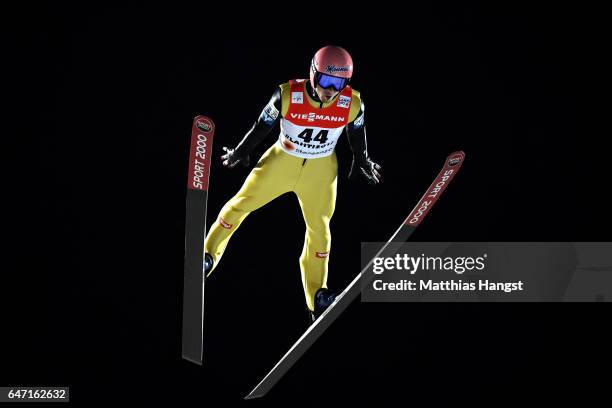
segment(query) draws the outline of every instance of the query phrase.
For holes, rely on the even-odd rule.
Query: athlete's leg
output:
[[[303,249],[300,259],[300,267],[307,305],[310,310],[315,311],[314,298],[317,290],[326,286],[329,256],[331,244],[330,222],[335,208],[337,181],[337,165],[336,154],[318,159],[310,159],[305,163],[304,170],[294,190],[298,198],[306,226],[306,231]]]
[[[205,252],[213,256],[213,267],[209,274],[218,264],[231,237],[249,213],[259,208],[280,195],[291,190],[297,176],[297,170],[293,170],[295,158],[289,158],[274,144],[264,154],[249,175],[236,195],[225,204],[210,230],[205,241]]]

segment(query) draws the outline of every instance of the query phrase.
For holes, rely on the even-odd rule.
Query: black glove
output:
[[[370,184],[377,184],[381,182],[382,178],[380,172],[381,166],[371,160],[368,154],[366,132],[363,115],[365,110],[363,99],[361,102],[360,113],[355,121],[348,124],[346,128],[349,144],[353,153],[353,159],[348,178],[352,178],[355,173],[359,172],[367,179]]]
[[[349,176],[349,178],[352,178],[355,171],[359,171],[368,181],[368,183],[373,184],[377,184],[381,182],[382,178],[381,174],[378,171],[381,170],[381,166],[374,162],[369,158],[363,159],[365,160],[357,161],[354,156]]]
[[[224,146],[223,149],[226,153],[220,157],[224,162],[221,163],[228,168],[234,168],[238,163],[246,167],[250,165],[250,156],[247,154],[243,154],[241,155],[238,149],[231,149]]]

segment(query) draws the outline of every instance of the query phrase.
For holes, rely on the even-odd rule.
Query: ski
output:
[[[184,281],[183,304],[182,353],[183,359],[201,365],[203,360],[203,330],[204,308],[204,284],[205,280],[203,267],[204,243],[206,232],[206,217],[208,190],[211,161],[212,145],[215,129],[214,121],[205,116],[196,116],[192,125],[186,201]]]
[[[381,255],[391,242],[405,242],[426,216],[445,190],[462,165],[465,157],[464,151],[457,151],[448,156],[443,167],[424,195],[399,228],[374,256],[370,258],[362,270],[326,310],[306,331],[245,399],[251,399],[264,396],[286,373],[361,292],[360,280],[365,276],[370,276],[365,274],[375,258]]]

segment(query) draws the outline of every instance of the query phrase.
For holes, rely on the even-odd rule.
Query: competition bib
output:
[[[305,87],[305,80],[290,81],[290,101],[287,113],[281,120],[281,131],[278,142],[282,149],[289,154],[306,159],[323,157],[331,155],[344,128],[348,122],[352,95],[352,89],[348,86],[344,88],[331,105],[325,108],[318,108],[311,106],[307,99]]]

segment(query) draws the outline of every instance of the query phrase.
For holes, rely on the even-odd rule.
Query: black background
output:
[[[257,10],[214,11],[207,6],[133,6],[78,9],[57,6],[20,12],[5,35],[13,117],[17,125],[13,140],[33,142],[27,154],[7,174],[26,176],[12,195],[18,227],[13,234],[18,262],[3,285],[3,342],[0,385],[68,385],[73,403],[117,400],[205,402],[214,406],[238,403],[267,406],[277,403],[312,406],[343,402],[375,406],[472,403],[500,404],[595,399],[602,393],[599,371],[609,360],[609,339],[602,328],[610,308],[603,304],[353,304],[263,401],[241,401],[305,329],[306,319],[298,265],[305,230],[296,198],[286,194],[250,216],[231,242],[222,263],[207,284],[204,368],[180,360],[185,187],[191,120],[197,114],[206,114],[216,122],[215,157],[242,137],[279,83],[307,75],[311,55],[324,44],[340,44],[352,53],[355,64],[353,85],[364,96],[370,153],[383,167],[384,182],[376,187],[346,180],[351,156],[345,139],[339,143],[339,195],[332,225],[333,241],[328,285],[341,290],[359,270],[359,241],[384,241],[396,229],[434,177],[449,152],[462,149],[468,157],[459,175],[412,239],[424,241],[608,241],[607,199],[596,194],[608,183],[600,134],[591,130],[583,106],[592,91],[588,28],[591,11],[514,5],[438,5],[348,13],[323,5],[277,16],[263,5]],[[209,198],[209,224],[240,185],[250,169],[227,170],[214,160]],[[256,155],[275,140],[276,129]]]

